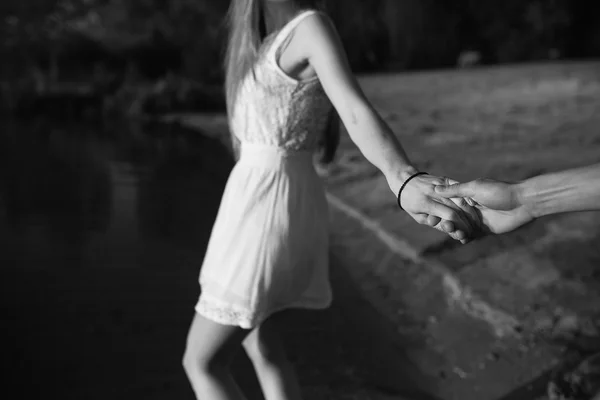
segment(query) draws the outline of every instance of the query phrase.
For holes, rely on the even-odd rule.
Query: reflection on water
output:
[[[231,161],[225,150],[215,142],[196,133],[163,126],[120,125],[100,127],[94,126],[52,126],[40,120],[26,123],[4,122],[0,135],[0,265],[11,267],[43,266],[49,268],[130,267],[173,266],[173,257],[201,256]]]
[[[193,395],[181,367],[181,357],[190,320],[199,291],[198,272],[220,199],[232,162],[225,149],[216,142],[197,133],[163,126],[129,126],[115,123],[104,126],[59,126],[35,119],[29,122],[0,122],[0,309],[3,324],[0,341],[6,343],[0,368],[7,372],[5,391],[18,390],[19,398],[102,399],[192,399]]]

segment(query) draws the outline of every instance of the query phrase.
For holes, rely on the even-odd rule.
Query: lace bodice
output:
[[[277,60],[281,46],[296,26],[306,17],[317,12],[312,10],[301,13],[286,24],[281,30],[266,38],[261,47],[253,73],[249,73],[241,85],[233,112],[232,130],[242,143],[246,142],[276,146],[289,150],[315,150],[326,128],[329,111],[332,106],[317,77],[306,80],[297,80],[287,75],[280,67]]]

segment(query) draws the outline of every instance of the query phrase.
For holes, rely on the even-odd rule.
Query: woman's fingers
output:
[[[442,222],[441,218],[437,217],[433,215],[427,215],[426,224],[432,227],[434,227],[440,223],[441,220]]]
[[[436,216],[428,214],[417,214],[413,217],[417,222],[421,224],[430,226],[440,230],[446,233],[449,233],[455,231],[455,228],[453,223],[449,221],[442,220],[442,219]]]
[[[475,217],[469,214],[471,213],[470,207],[463,205],[462,199],[455,199],[431,198],[432,202],[439,204],[444,205],[455,211],[458,219],[458,221],[455,221],[458,225],[455,226],[456,229],[462,229],[470,235],[474,233],[476,229],[479,224],[471,220]]]
[[[441,226],[445,233],[451,233],[457,231],[456,226],[450,221],[445,221],[445,220],[441,222]]]
[[[461,240],[466,239],[466,235],[465,232],[456,229],[455,225],[452,221],[442,220],[441,218],[431,215],[427,216],[426,224],[442,232],[447,234],[454,239]]]
[[[457,210],[447,205],[440,203],[436,201],[430,200],[427,206],[427,212],[431,215],[433,215],[447,221],[453,222],[459,225],[458,227],[468,228],[469,226],[463,219]]]
[[[451,233],[457,231],[457,229],[454,223],[450,221],[442,220],[437,217],[433,217],[439,220],[438,224],[432,225],[433,226],[439,226],[440,230],[446,233]]]
[[[418,177],[405,188],[402,201],[404,209],[419,223],[427,225],[447,234],[451,237],[465,244],[478,228],[478,223],[470,219],[476,219],[477,215],[471,213],[469,205],[461,199],[448,199],[442,196],[436,195],[434,188],[438,185],[444,186],[457,182],[445,177]]]
[[[464,230],[457,229],[456,225],[452,221],[442,220],[438,217],[430,215],[427,219],[428,224],[436,229],[449,235],[453,239],[457,240],[464,244],[468,243],[471,240]],[[470,218],[467,218],[469,228],[473,229],[472,236],[480,230],[479,216],[476,211],[471,209],[463,199],[453,199],[451,200],[464,211],[469,213],[470,216],[476,220],[472,223]],[[438,221],[437,225],[432,223]]]
[[[462,210],[474,232],[480,231],[482,224],[478,210],[473,207],[465,198],[451,198],[450,200],[457,206]]]
[[[445,220],[433,215],[423,214],[410,214],[416,222],[420,224],[427,225],[433,228],[449,235],[451,238],[459,241],[463,244],[468,243],[469,240],[467,234],[462,230],[458,230],[453,222]]]
[[[463,230],[459,230],[455,229],[453,224],[448,221],[443,221],[434,227],[435,229],[447,234],[453,239],[463,242],[467,240],[467,235]]]
[[[466,233],[465,232],[461,230],[457,230],[457,231],[450,233],[448,233],[449,236],[454,239],[459,241],[464,244],[468,242],[468,238]]]
[[[407,212],[417,223],[425,225],[429,225],[428,220],[428,214],[420,213],[412,213],[407,211]]]

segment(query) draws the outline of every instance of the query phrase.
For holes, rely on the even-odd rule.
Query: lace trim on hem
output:
[[[323,303],[305,304],[292,304],[288,306],[280,307],[271,311],[258,314],[230,304],[226,304],[214,299],[206,299],[202,295],[195,308],[196,312],[209,319],[220,324],[238,326],[244,329],[251,329],[259,325],[265,319],[269,316],[277,312],[287,309],[299,308],[306,309],[324,309],[330,307],[331,300]]]
[[[219,304],[217,302],[201,298],[195,308],[198,313],[209,319],[221,324],[239,326],[245,329],[248,329],[252,327],[256,320],[256,316],[251,312],[231,305]]]

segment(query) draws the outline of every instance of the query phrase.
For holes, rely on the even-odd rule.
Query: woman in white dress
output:
[[[469,210],[435,194],[434,185],[446,183],[444,179],[417,172],[394,135],[366,99],[351,71],[337,33],[326,15],[315,9],[315,0],[232,0],[230,11],[230,34],[226,62],[226,90],[230,128],[239,157],[228,180],[200,273],[201,293],[188,337],[183,364],[198,399],[217,400],[245,399],[227,369],[233,355],[242,345],[255,367],[266,400],[295,400],[301,397],[296,377],[285,355],[270,317],[276,312],[291,308],[325,309],[332,302],[328,274],[328,225],[327,204],[323,186],[313,166],[313,154],[320,149],[325,163],[332,160],[339,138],[339,130],[335,122],[338,114],[352,138],[366,158],[383,173],[398,204],[418,222],[450,233],[455,239],[466,240],[471,228],[467,216]]]

